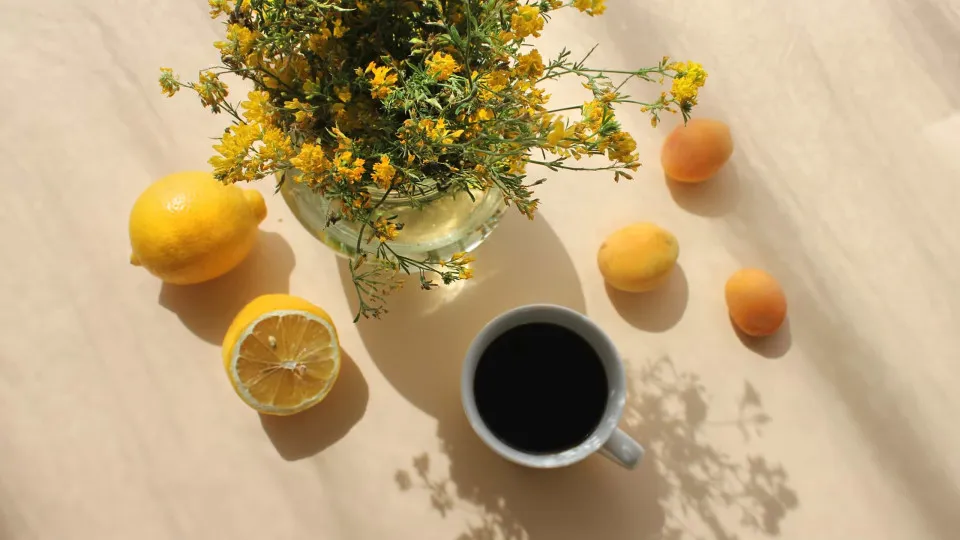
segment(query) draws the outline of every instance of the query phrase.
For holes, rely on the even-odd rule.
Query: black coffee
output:
[[[562,326],[546,323],[533,323],[512,328],[495,339],[483,353],[477,365],[474,382],[474,394],[480,417],[499,440],[516,449],[530,453],[554,453],[572,448],[583,442],[597,427],[606,408],[608,393],[608,381],[599,356],[583,337]]]

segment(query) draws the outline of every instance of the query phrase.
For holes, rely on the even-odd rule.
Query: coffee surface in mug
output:
[[[507,445],[524,452],[536,454],[558,453],[573,448],[584,442],[597,427],[605,412],[608,398],[608,383],[603,364],[597,353],[583,337],[566,327],[549,323],[529,323],[512,328],[495,338],[482,354],[477,365],[474,380],[475,401],[480,417],[496,437]]]

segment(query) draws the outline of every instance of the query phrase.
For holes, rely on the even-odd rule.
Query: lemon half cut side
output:
[[[229,379],[236,392],[245,403],[261,413],[275,415],[288,415],[303,411],[322,401],[331,390],[339,374],[341,363],[341,352],[335,327],[325,312],[311,305],[309,309],[270,309],[266,311],[255,309],[257,304],[274,304],[278,302],[264,302],[262,296],[244,309],[228,331],[224,344],[224,365]],[[280,304],[307,302],[287,296],[295,301]],[[255,316],[244,316],[246,312],[255,312]]]

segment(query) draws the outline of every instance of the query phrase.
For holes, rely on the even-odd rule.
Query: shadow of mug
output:
[[[745,447],[731,452],[714,444],[708,430],[737,430],[746,442],[760,436],[771,420],[755,387],[746,380],[735,418],[720,420],[711,413],[707,390],[696,374],[679,369],[667,356],[631,370],[630,392],[622,424],[625,429],[647,445],[647,453],[639,469],[629,473],[595,456],[565,469],[537,470],[520,467],[497,457],[479,441],[464,418],[452,411],[441,417],[438,424],[443,453],[450,458],[449,474],[432,467],[427,453],[414,457],[411,469],[398,470],[394,478],[402,492],[427,493],[432,507],[442,515],[467,506],[475,515],[467,517],[468,527],[455,540],[525,539],[530,540],[578,540],[591,537],[607,540],[730,540],[747,531],[752,536],[779,536],[783,519],[800,504],[784,466]]]
[[[541,216],[532,222],[509,213],[492,238],[476,250],[475,279],[427,292],[418,289],[417,279],[410,279],[406,287],[388,298],[389,313],[381,320],[359,321],[358,331],[373,360],[390,384],[411,403],[437,420],[440,445],[450,461],[449,474],[429,470],[429,455],[416,458],[419,468],[446,478],[431,496],[432,506],[445,513],[457,498],[480,512],[480,517],[461,535],[462,539],[488,540],[502,537],[511,539],[576,540],[593,537],[613,540],[643,538],[642,531],[658,531],[663,519],[648,464],[630,473],[596,455],[568,468],[552,470],[528,470],[500,458],[472,431],[463,412],[459,393],[460,371],[465,352],[478,331],[497,314],[521,305],[549,302],[585,312],[585,302],[574,265],[558,237]],[[339,272],[353,309],[357,307],[348,265],[342,262]],[[404,487],[403,472],[399,470],[397,482]],[[456,485],[455,492],[446,491],[448,485]]]
[[[203,340],[216,345],[221,344],[227,329],[238,312],[253,299],[264,294],[289,293],[289,278],[295,266],[295,258],[292,248],[280,234],[261,231],[255,247],[239,266],[221,277],[199,284],[182,286],[163,283],[158,300],[159,304],[176,314],[188,329]]]
[[[477,514],[457,540],[484,540],[498,538],[541,540],[582,540],[588,538],[602,538],[606,540],[627,540],[653,538],[662,528],[665,518],[659,502],[659,484],[652,461],[644,459],[636,470],[628,471],[596,454],[572,466],[556,469],[532,469],[508,462],[490,450],[474,432],[462,412],[452,407],[438,421],[438,436],[450,464],[448,475],[452,496],[469,504]],[[415,460],[416,474],[429,478],[430,471],[420,471]],[[445,500],[431,493],[431,502]]]

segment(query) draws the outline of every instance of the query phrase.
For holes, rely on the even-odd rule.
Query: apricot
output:
[[[668,231],[652,223],[635,223],[619,230],[608,236],[599,249],[597,258],[600,271],[606,282],[613,288],[628,292],[644,292],[652,290],[666,282],[676,263],[679,253],[679,247],[676,237]]]
[[[676,127],[665,140],[661,152],[661,162],[666,175],[673,180],[686,183],[695,183],[702,182],[714,176],[730,157],[733,150],[733,143],[729,128],[725,123],[715,120],[694,118],[682,125]]]
[[[785,320],[787,312],[786,298],[781,286],[773,276],[762,270],[750,268],[745,268],[734,273],[727,281],[725,287],[725,298],[732,321],[745,334],[756,337],[768,336],[776,332]]]

